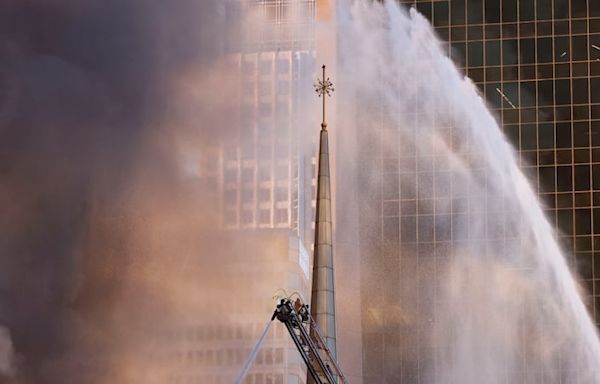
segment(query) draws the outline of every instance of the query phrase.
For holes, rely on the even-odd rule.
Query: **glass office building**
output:
[[[600,323],[600,2],[593,0],[442,0],[428,1],[401,1],[406,6],[415,8],[430,20],[440,38],[447,42],[448,55],[478,87],[519,156],[519,163],[543,203],[548,220],[553,224],[565,253],[578,273],[586,294],[584,299],[596,323]],[[364,382],[413,383],[429,382],[425,374],[433,363],[423,357],[433,355],[420,337],[431,315],[430,309],[419,305],[419,295],[426,295],[444,264],[443,259],[453,250],[454,233],[442,230],[435,206],[444,196],[417,196],[410,186],[403,190],[403,172],[427,183],[427,175],[432,175],[431,191],[439,174],[435,159],[419,158],[408,153],[360,153],[361,161],[379,169],[384,176],[380,189],[360,196],[365,205],[378,208],[379,214],[371,215],[366,208],[361,217],[361,280]],[[408,322],[402,310],[395,311],[398,302],[411,309],[420,322],[413,326],[397,326]],[[379,125],[383,136],[387,123],[384,117],[374,125]]]
[[[412,6],[429,18],[439,36],[448,42],[449,55],[478,86],[500,122],[506,135],[520,155],[522,168],[535,188],[545,206],[548,218],[557,228],[564,247],[573,256],[581,278],[590,296],[600,296],[600,2],[589,0],[491,0],[480,1],[453,0],[449,1],[402,1],[408,6]],[[600,297],[589,301],[591,312],[600,323]]]

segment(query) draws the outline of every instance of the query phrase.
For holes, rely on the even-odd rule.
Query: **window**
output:
[[[479,40],[483,39],[483,27],[480,25],[474,25],[476,26],[469,25],[467,35],[469,40]]]
[[[573,122],[573,145],[576,147],[585,147],[589,146],[589,122]]]
[[[449,23],[449,6],[447,2],[433,2],[433,26],[447,26]]]
[[[520,56],[522,64],[532,64],[536,62],[535,57],[535,39],[520,39]]]
[[[517,24],[513,23],[509,24],[504,24],[502,25],[503,35],[504,38],[515,38],[517,35]]]
[[[573,234],[573,211],[569,209],[567,210],[562,209],[557,211],[557,217],[558,225],[560,229],[564,234],[571,235]]]
[[[387,174],[383,181],[383,185],[382,198],[385,200],[394,200],[399,198],[399,182],[398,175],[392,174]]]
[[[521,128],[521,150],[533,150],[537,149],[537,139],[536,126],[533,124],[524,124]]]
[[[555,60],[560,62],[564,61],[568,61],[570,58],[570,43],[568,37],[563,36],[561,37],[557,37],[554,39],[555,51]],[[557,76],[559,75],[557,72]]]
[[[513,145],[514,147],[518,148],[519,146],[519,126],[517,125],[506,125],[505,127],[504,125],[505,133],[505,134],[508,139]]]
[[[592,185],[594,190],[600,190],[600,165],[592,165],[593,185]],[[598,213],[598,217],[600,218],[600,210]]]
[[[552,39],[551,38],[538,38],[537,41],[537,63],[552,62],[553,58]]]
[[[591,86],[591,90],[592,96],[591,94],[592,100],[590,100],[594,103],[600,103],[600,78],[591,78],[590,80]]]
[[[512,22],[517,21],[517,10],[516,6],[517,4],[517,0],[503,0],[502,3],[502,14],[503,22]]]
[[[590,189],[591,182],[590,181],[590,165],[579,165],[575,167],[575,190],[580,191],[585,191]]]
[[[252,189],[244,189],[242,192],[242,199],[244,203],[252,203],[254,200],[254,190]]]
[[[500,65],[501,61],[500,46],[500,41],[498,40],[485,41],[485,66],[492,65]]]
[[[433,188],[433,173],[426,172],[424,173],[418,173],[418,181],[417,185],[418,191],[418,196],[420,199],[427,198],[432,198]]]
[[[246,75],[250,75],[250,76],[254,75],[255,71],[255,66],[254,62],[248,61],[244,61],[243,64],[243,73]]]
[[[589,16],[592,17],[600,17],[600,2],[596,1],[589,1]]]
[[[271,197],[271,189],[267,188],[262,188],[258,190],[258,198],[260,202],[266,202],[270,201]]]
[[[457,66],[463,66],[466,62],[466,43],[462,42],[460,43],[452,43],[451,57],[454,62],[455,62]]]
[[[483,13],[482,2],[478,2],[468,1],[467,4],[468,23],[471,24],[479,24],[483,22]]]
[[[536,11],[536,18],[539,20],[551,19],[552,17],[552,0],[536,0],[536,2],[535,2],[537,6]]]
[[[450,36],[450,40],[453,41],[462,41],[466,39],[466,27],[464,26],[454,26],[456,27],[451,27]]]
[[[268,60],[262,60],[260,64],[260,73],[263,75],[267,75],[271,73],[272,71],[272,61]]]
[[[575,233],[578,235],[591,234],[591,219],[592,213],[590,209],[577,209],[575,212]]]
[[[502,58],[503,64],[508,65],[513,64],[517,64],[517,45],[516,40],[502,40]]]
[[[282,80],[277,83],[277,89],[278,95],[282,95],[284,96],[288,94],[290,90],[290,84],[288,81]]]
[[[453,0],[450,2],[451,10],[450,8],[451,20],[451,24],[455,25],[456,24],[465,24],[465,0]]]
[[[571,17],[573,18],[577,18],[586,17],[587,13],[587,9],[586,2],[584,1],[570,1],[571,9]]]
[[[529,21],[534,19],[535,11],[534,7],[535,3],[534,1],[520,1],[518,2],[519,6],[519,11],[520,21]]]
[[[284,208],[285,209],[277,209],[275,212],[275,219],[277,223],[287,223],[288,221],[288,210]]]
[[[554,147],[554,127],[552,123],[545,123],[543,124],[539,124],[538,129],[538,145],[540,149],[549,149]]]
[[[247,225],[252,223],[254,219],[254,212],[250,210],[243,210],[242,213],[241,218],[242,224]]]
[[[591,279],[593,276],[593,259],[591,253],[576,253],[577,270],[580,276],[584,279]],[[576,233],[580,234],[578,231]]]
[[[383,237],[384,241],[389,242],[398,242],[399,238],[399,217],[388,217],[383,220]]]
[[[502,99],[500,94],[498,91],[500,88],[500,84],[496,83],[489,83],[485,85],[484,93],[486,101],[494,108],[499,108],[502,104]]]
[[[589,150],[587,148],[583,149],[578,149],[574,150],[573,156],[574,160],[574,163],[579,164],[585,163],[589,163],[590,161],[590,154]]]
[[[284,58],[285,59],[280,59],[277,61],[277,65],[278,73],[280,74],[284,74],[288,73],[289,69],[289,60]]]
[[[475,67],[483,65],[483,42],[468,42],[468,66]]]
[[[509,83],[504,83],[503,88],[503,92],[508,100],[503,100],[503,108],[508,109],[513,107],[511,106],[517,104],[519,99],[518,88],[518,83],[514,82],[507,82]]]
[[[572,154],[570,149],[566,150],[561,150],[557,151],[556,156],[556,162],[559,164],[571,164],[572,162]]]
[[[539,174],[540,186],[541,192],[555,192],[555,167],[538,167]]]
[[[527,82],[521,82],[521,107],[532,107],[536,105],[535,95],[536,83],[532,81]]]
[[[498,0],[485,0],[485,17],[487,22],[490,23],[499,23],[500,21],[500,1]]]
[[[592,141],[591,145],[594,146],[600,146],[600,121],[592,121],[591,126],[591,141]],[[600,226],[599,229],[600,231]]]
[[[569,80],[555,80],[555,103],[558,105],[563,105],[570,104],[571,102],[570,88],[570,84]]]
[[[557,168],[557,192],[567,192],[572,190],[572,176],[571,172],[572,170],[570,166],[561,166]]]
[[[595,61],[599,59],[600,59],[600,35],[596,34],[592,35],[590,35],[589,40],[589,49],[590,61]]]
[[[382,207],[382,215],[385,216],[390,217],[395,216],[399,216],[399,206],[398,201],[384,201]]]
[[[573,36],[572,39],[573,61],[574,60],[580,61],[587,60],[588,56],[588,45],[587,36]]]
[[[573,95],[573,104],[584,104],[588,103],[588,83],[587,79],[572,79]]]
[[[451,219],[452,219],[451,215],[440,215],[438,214],[434,216],[435,220],[435,241],[447,241],[451,239]]]
[[[573,206],[573,203],[572,194],[568,193],[566,194],[558,194],[557,197],[557,206],[560,208],[569,208]]]
[[[468,73],[469,76],[473,82],[478,83],[483,83],[483,68],[479,67],[470,67]]]
[[[425,216],[418,216],[418,240],[421,242],[429,242],[433,241],[434,236],[433,215],[427,215]]]
[[[432,16],[432,3],[430,2],[419,2],[421,3],[417,3],[417,10],[424,15],[427,19],[431,20]]]
[[[259,83],[259,96],[262,97],[269,97],[271,94],[271,83],[269,82],[264,82],[264,81]]]
[[[275,200],[278,201],[283,201],[287,200],[288,196],[288,188],[284,186],[280,186],[275,189]]]
[[[499,67],[487,67],[486,65],[485,71],[486,81],[489,81],[496,82],[501,80],[501,71]]]
[[[500,38],[500,26],[496,24],[486,24],[485,29],[485,38],[488,39],[496,39]]]
[[[400,229],[401,237],[402,242],[416,242],[416,216],[403,216],[401,219]]]
[[[552,105],[554,96],[553,93],[553,80],[545,80],[543,81],[538,81],[537,83],[538,101],[538,105]]]
[[[554,1],[554,18],[557,19],[565,19],[569,17],[569,10],[568,1]]]

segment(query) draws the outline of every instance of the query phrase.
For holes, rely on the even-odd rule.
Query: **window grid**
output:
[[[520,156],[522,167],[534,169],[527,171],[541,199],[551,206],[547,210],[550,219],[560,233],[563,222],[558,220],[558,211],[570,209],[572,217],[570,226],[575,232],[569,236],[571,244],[567,247],[576,260],[586,255],[595,261],[585,265],[592,265],[591,281],[584,280],[584,285],[591,287],[590,296],[600,297],[600,290],[593,288],[600,277],[600,251],[593,237],[600,234],[600,220],[596,219],[597,196],[600,174],[600,138],[600,98],[594,94],[600,91],[600,49],[594,48],[600,46],[600,16],[596,5],[586,0],[584,8],[574,5],[561,9],[552,0],[552,9],[547,14],[534,3],[532,16],[528,7],[516,6],[516,15],[505,17],[501,0],[497,16],[489,13],[491,9],[485,4],[457,1],[401,1],[407,5],[415,7],[431,19],[438,34],[449,42],[450,53],[467,75],[471,76],[491,104],[491,108],[499,117],[505,131],[519,133],[512,140]],[[591,234],[580,234],[577,229],[576,210],[590,207]],[[575,184],[581,177],[576,172],[579,166],[587,166],[588,204],[581,206],[581,192]],[[570,191],[560,192],[559,184],[565,183],[557,170],[570,167]],[[522,61],[523,42],[532,46],[532,62]],[[591,239],[591,247],[582,252],[576,245],[579,239]],[[559,208],[559,198],[569,193],[572,206]],[[512,101],[514,108],[496,89],[508,96],[516,87],[516,102]],[[497,62],[490,63],[492,45],[500,47]],[[565,98],[558,88],[566,79],[570,95]],[[566,148],[562,142],[563,129],[570,133],[570,145]],[[541,43],[550,42],[551,58],[541,50]],[[546,139],[548,123],[552,126],[553,138]],[[554,142],[552,148],[542,147],[541,140]],[[449,4],[445,21],[440,9],[447,7],[443,3]],[[593,304],[592,313],[600,312],[600,308]],[[591,276],[587,270],[580,271],[582,276]],[[461,11],[455,15],[451,12],[455,8]],[[542,185],[553,185],[550,191]],[[583,83],[588,89],[579,89]],[[582,143],[581,136],[588,136]],[[510,44],[514,47],[511,55]],[[565,149],[571,154],[566,156]]]
[[[600,51],[591,46],[600,44],[600,6],[589,0],[584,1],[585,13],[575,6],[562,9],[553,0],[547,13],[535,0],[531,9],[517,6],[513,13],[505,14],[504,1],[489,2],[498,4],[497,16],[486,1],[477,2],[453,0],[427,1],[400,1],[416,8],[432,21],[438,35],[447,41],[448,53],[479,88],[498,118],[507,137],[514,146],[521,166],[544,205],[545,211],[574,267],[578,268],[582,285],[590,295],[587,299],[591,312],[600,323],[600,136],[600,98],[594,93],[600,90]],[[445,197],[434,188],[443,177],[443,171],[434,165],[431,172],[425,171],[419,162],[422,154],[386,154],[383,143],[390,141],[384,116],[380,110],[378,162],[383,180],[379,198],[380,217],[378,223],[382,257],[386,270],[409,268],[417,275],[429,272],[435,277],[446,246],[454,241],[454,223],[450,220],[450,240],[443,240],[443,230],[435,226],[436,219],[444,214],[444,204],[436,204]],[[384,353],[395,351],[401,361],[412,361],[406,366],[407,382],[423,382],[418,373],[422,362],[420,349],[399,349],[388,343],[385,331],[368,330],[365,334],[365,346],[371,342],[382,345]],[[433,194],[430,198],[431,207],[420,204],[423,198],[403,184],[403,173],[413,173],[417,179],[431,176]],[[485,196],[479,209],[477,197],[465,198],[466,206],[454,201],[449,204],[451,215],[493,214]],[[379,381],[369,367],[370,358],[366,358],[364,370],[371,382]],[[508,229],[505,223],[499,229],[486,226],[486,233],[498,231],[508,237]],[[365,323],[372,320],[368,313],[363,315]],[[421,291],[417,289],[415,293],[418,302]],[[500,247],[507,243],[499,237]],[[451,196],[455,185],[450,183]],[[385,288],[387,281],[379,285]]]

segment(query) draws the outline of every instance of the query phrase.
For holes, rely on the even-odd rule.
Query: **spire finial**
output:
[[[335,90],[332,83],[328,77],[327,78],[325,72],[326,66],[324,65],[322,66],[323,74],[323,79],[317,79],[317,82],[314,84],[315,90],[319,97],[323,96],[323,117],[321,126],[323,130],[326,130],[327,125],[325,119],[325,106],[326,104],[325,99],[325,95],[330,96],[333,91]]]

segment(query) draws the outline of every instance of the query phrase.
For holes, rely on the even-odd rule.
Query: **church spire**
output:
[[[333,249],[332,245],[332,218],[328,136],[325,114],[326,96],[330,96],[334,90],[332,82],[325,76],[325,66],[323,65],[323,78],[318,80],[315,84],[315,88],[318,95],[323,98],[323,117],[321,125],[318,164],[314,250],[311,307],[311,314],[321,331],[322,336],[334,359],[337,359],[336,354],[335,296],[334,287]]]
[[[333,85],[329,78],[326,75],[326,67],[324,64],[322,67],[323,75],[323,79],[318,79],[316,83],[314,84],[315,90],[319,96],[319,97],[323,96],[322,103],[322,122],[321,124],[322,130],[326,130],[327,125],[325,120],[326,104],[326,100],[325,95],[330,96],[334,91]]]

